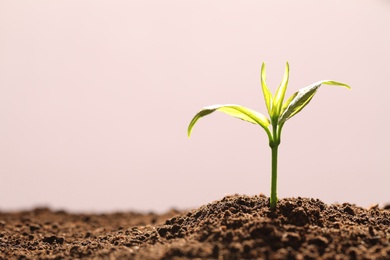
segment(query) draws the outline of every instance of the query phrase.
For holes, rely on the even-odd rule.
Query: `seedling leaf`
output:
[[[288,62],[286,63],[285,72],[282,81],[277,90],[274,97],[273,102],[272,114],[271,117],[276,117],[280,115],[280,112],[282,108],[284,98],[288,83],[289,77],[289,64]]]
[[[289,119],[302,110],[311,100],[314,96],[318,89],[322,84],[331,85],[342,86],[350,89],[350,87],[346,84],[334,81],[325,80],[323,81],[317,82],[307,87],[301,89],[297,92],[292,95],[284,104],[282,110],[282,114],[279,119],[279,124],[282,124]]]
[[[240,119],[251,123],[261,125],[259,126],[263,127],[267,132],[270,121],[264,115],[248,108],[243,107],[239,105],[231,104],[227,104],[223,105],[214,105],[205,107],[194,116],[190,123],[188,127],[188,137],[190,137],[193,128],[196,122],[201,118],[214,112],[215,111],[219,111],[231,116],[235,117]]]
[[[266,83],[266,72],[265,70],[266,66],[264,62],[262,63],[261,72],[261,82],[262,90],[264,97],[268,113],[271,115],[272,109],[272,100],[273,98],[271,93]]]

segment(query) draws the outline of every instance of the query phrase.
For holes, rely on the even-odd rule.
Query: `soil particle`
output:
[[[317,199],[297,198],[282,199],[275,210],[269,209],[269,199],[262,195],[253,197],[233,195],[187,212],[172,211],[162,215],[129,213],[95,214],[70,214],[63,211],[54,211],[44,208],[21,212],[0,213],[0,259],[187,259],[191,258],[210,259],[390,259],[390,207],[382,208],[377,206],[366,209],[347,203],[327,205]]]

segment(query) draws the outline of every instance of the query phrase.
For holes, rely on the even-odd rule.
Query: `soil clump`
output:
[[[288,198],[280,200],[275,210],[269,209],[269,199],[263,195],[253,196],[232,195],[211,203],[194,210],[181,212],[174,210],[161,215],[153,214],[123,213],[101,214],[71,214],[64,211],[55,211],[45,208],[19,212],[0,212],[0,259],[191,259],[196,258],[209,259],[390,259],[390,211],[388,206],[381,208],[374,206],[367,209],[346,203],[328,205],[317,199],[299,198]]]

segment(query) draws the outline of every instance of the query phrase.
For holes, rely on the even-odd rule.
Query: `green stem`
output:
[[[271,186],[270,205],[270,206],[272,209],[276,207],[277,201],[277,169],[278,149],[278,144],[275,144],[272,148],[271,146],[272,152],[272,169]]]
[[[270,205],[271,209],[272,209],[276,208],[277,200],[278,202],[277,195],[277,169],[278,151],[278,147],[280,143],[280,140],[281,126],[278,127],[276,121],[274,125],[273,123],[273,139],[270,143],[270,145],[272,152],[272,165],[271,186]]]

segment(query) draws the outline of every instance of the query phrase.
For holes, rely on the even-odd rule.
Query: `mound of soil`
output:
[[[269,199],[263,195],[253,197],[234,195],[187,212],[171,211],[163,215],[128,213],[98,214],[69,214],[63,211],[54,212],[47,209],[9,213],[0,213],[0,259],[73,259],[77,258],[98,259],[181,259],[194,258],[217,259],[390,259],[390,207],[380,208],[376,206],[366,209],[346,203],[342,204],[327,205],[317,199],[297,198],[282,199],[275,210],[269,210]]]

